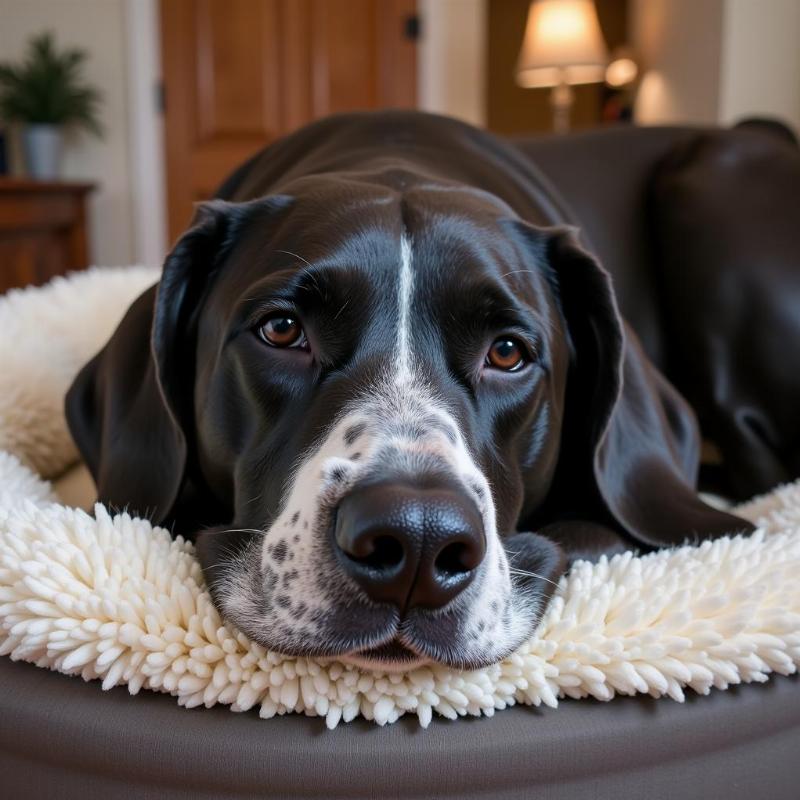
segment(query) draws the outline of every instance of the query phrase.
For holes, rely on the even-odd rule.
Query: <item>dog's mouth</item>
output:
[[[361,651],[359,655],[364,658],[382,661],[408,661],[417,659],[420,657],[396,639],[381,645]]]
[[[341,660],[363,668],[378,669],[385,671],[404,671],[431,662],[428,658],[420,655],[395,638],[380,645],[344,655]]]

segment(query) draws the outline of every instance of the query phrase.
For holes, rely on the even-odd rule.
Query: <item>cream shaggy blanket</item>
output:
[[[101,682],[104,689],[124,683],[132,694],[144,688],[172,693],[184,707],[225,703],[237,712],[257,707],[262,718],[292,712],[323,716],[329,728],[360,715],[383,725],[411,712],[427,727],[434,712],[450,718],[493,713],[515,703],[556,706],[561,697],[611,699],[618,694],[646,693],[682,701],[687,688],[700,693],[742,682],[766,681],[770,673],[792,674],[800,661],[800,484],[786,486],[737,510],[760,525],[757,533],[641,556],[629,553],[593,564],[578,563],[563,580],[535,636],[504,662],[482,670],[461,672],[439,667],[421,668],[405,674],[375,674],[338,663],[286,657],[267,651],[221,620],[209,597],[191,545],[144,520],[109,513],[99,504],[93,514],[61,504],[43,477],[54,477],[77,459],[61,410],[62,397],[75,371],[103,343],[132,298],[158,277],[154,270],[95,270],[0,298],[0,450],[0,517],[0,654]]]

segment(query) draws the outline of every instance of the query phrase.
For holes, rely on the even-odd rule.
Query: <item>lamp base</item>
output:
[[[550,100],[553,111],[553,128],[556,133],[560,134],[567,133],[570,128],[570,118],[571,110],[574,100],[574,92],[571,86],[563,81],[552,88]]]

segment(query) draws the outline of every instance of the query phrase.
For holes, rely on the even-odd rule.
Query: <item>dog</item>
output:
[[[135,302],[104,349],[79,373],[65,400],[70,430],[96,481],[100,501],[143,514],[193,538],[214,602],[227,620],[265,647],[287,655],[332,658],[386,671],[435,662],[457,668],[482,668],[511,654],[534,630],[570,560],[636,547],[655,548],[752,528],[747,522],[704,504],[695,491],[700,441],[692,410],[645,356],[634,335],[619,316],[609,276],[578,240],[534,166],[509,145],[464,123],[420,112],[346,114],[315,123],[270,146],[235,172],[212,201],[199,205],[194,223],[167,257],[160,282]]]

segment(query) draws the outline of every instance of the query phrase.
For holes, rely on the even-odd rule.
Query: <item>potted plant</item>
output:
[[[83,76],[83,67],[88,55],[85,51],[73,48],[57,50],[52,32],[47,32],[31,38],[26,55],[19,64],[0,63],[0,119],[23,124],[22,137],[27,171],[31,176],[42,179],[58,178],[64,128],[69,126],[86,129],[99,136],[103,132],[97,116],[101,97],[99,91],[86,83]]]

